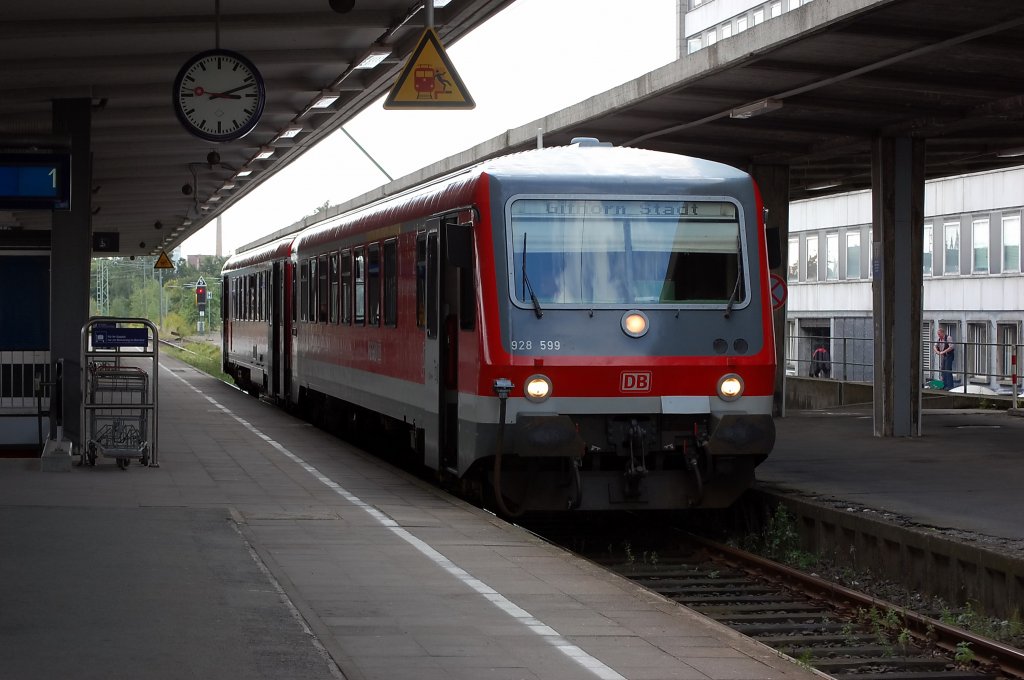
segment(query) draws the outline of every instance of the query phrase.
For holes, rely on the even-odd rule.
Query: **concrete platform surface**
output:
[[[0,459],[0,678],[6,680],[118,678],[477,680],[482,679],[691,679],[752,680],[819,677],[814,673],[733,632],[392,469],[316,429],[176,361],[164,357],[160,377],[159,467],[119,470],[110,458],[69,472],[41,472],[39,460]]]
[[[755,471],[758,485],[896,514],[913,523],[950,532],[966,532],[1000,539],[1009,545],[1024,546],[1024,420],[1020,415],[1001,410],[925,410],[922,415],[922,437],[881,438],[874,437],[871,405],[826,410],[792,412],[776,420],[778,438],[772,455]]]

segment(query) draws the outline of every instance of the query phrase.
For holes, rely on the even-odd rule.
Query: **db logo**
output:
[[[645,371],[643,372],[622,372],[620,380],[620,391],[625,392],[649,392],[651,389],[652,373]]]

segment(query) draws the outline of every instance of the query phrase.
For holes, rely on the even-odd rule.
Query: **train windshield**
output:
[[[543,306],[564,304],[585,305],[733,305],[744,302],[746,292],[741,277],[741,247],[738,206],[726,201],[679,201],[639,199],[594,200],[529,198],[515,200],[511,206],[511,260],[514,288],[513,296],[524,305],[532,305],[534,295]]]

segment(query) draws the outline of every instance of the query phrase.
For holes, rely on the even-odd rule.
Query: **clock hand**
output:
[[[232,94],[232,93],[255,86],[251,83],[249,84],[245,84],[225,91],[220,93],[209,93],[211,98],[224,98],[239,99],[241,95]]]

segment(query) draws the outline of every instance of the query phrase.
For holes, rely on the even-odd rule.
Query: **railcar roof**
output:
[[[356,208],[307,227],[296,235],[295,248],[299,250],[332,240],[352,231],[400,223],[417,216],[433,214],[452,206],[471,205],[476,190],[489,176],[498,179],[525,179],[533,177],[576,179],[584,178],[619,179],[657,178],[667,180],[698,180],[709,183],[749,178],[748,174],[734,167],[714,161],[645,149],[607,146],[594,143],[584,143],[524,151],[487,160],[428,183]]]
[[[225,272],[239,269],[256,264],[283,259],[287,259],[290,255],[292,245],[294,241],[294,235],[290,235],[258,247],[232,256],[226,261],[221,271]]]

